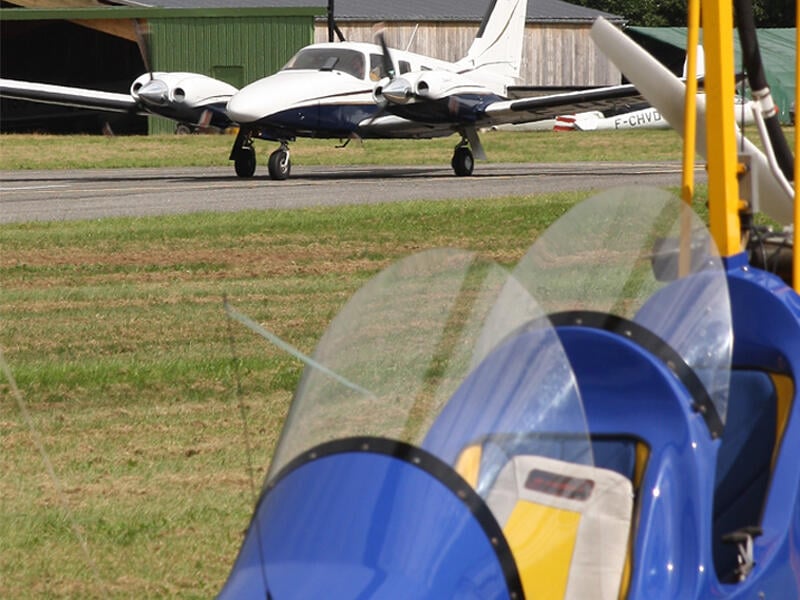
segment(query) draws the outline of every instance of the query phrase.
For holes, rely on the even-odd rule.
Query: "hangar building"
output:
[[[199,72],[221,79],[238,87],[279,69],[301,46],[328,39],[325,0],[90,0],[0,0],[0,77],[75,86],[125,93],[134,79],[146,70],[136,39],[134,20],[148,22],[148,45],[154,70]],[[336,23],[349,41],[372,41],[374,24],[384,22],[388,44],[451,61],[463,57],[486,11],[490,0],[335,0]],[[592,21],[600,14],[622,25],[622,18],[555,0],[529,0],[523,66],[522,85],[537,88],[598,86],[619,83],[620,73],[596,48],[588,35]],[[168,132],[175,126],[164,119],[92,114],[82,110],[3,100],[0,109],[2,131],[46,131],[98,133],[107,121],[116,133]]]

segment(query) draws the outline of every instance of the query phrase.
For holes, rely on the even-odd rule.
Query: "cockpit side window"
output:
[[[343,72],[362,80],[365,75],[365,61],[364,56],[361,52],[350,49],[326,48],[306,48],[297,53],[285,66],[283,70],[334,70]]]
[[[399,70],[400,74],[403,74],[411,71],[412,69],[410,63],[407,61],[402,60],[400,61],[399,62]]]
[[[379,80],[389,76],[384,67],[383,62],[383,57],[379,54],[370,54],[370,79],[373,81],[379,81]]]

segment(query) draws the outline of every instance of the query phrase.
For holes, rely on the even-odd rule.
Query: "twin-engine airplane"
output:
[[[256,168],[255,138],[276,141],[281,145],[268,158],[270,178],[286,180],[292,168],[288,143],[299,137],[342,139],[385,138],[435,138],[459,134],[461,138],[456,146],[451,163],[456,175],[472,175],[475,158],[486,158],[477,130],[502,124],[525,123],[583,111],[608,109],[623,98],[636,102],[640,98],[633,85],[621,85],[521,99],[508,99],[508,87],[520,84],[526,0],[493,0],[465,58],[453,63],[405,51],[389,50],[381,34],[376,44],[341,41],[310,45],[300,50],[280,71],[239,89],[201,74],[152,72],[146,63],[149,72],[135,79],[129,94],[117,94],[67,87],[0,79],[0,97],[104,110],[154,114],[176,120],[182,130],[238,124],[240,129],[230,154],[239,177],[252,177]]]
[[[277,73],[248,85],[231,98],[227,107],[228,116],[242,127],[230,155],[239,176],[252,176],[256,167],[253,139],[277,140],[281,145],[269,157],[269,174],[275,180],[289,177],[291,166],[288,142],[298,137],[351,138],[423,138],[446,137],[456,133],[462,137],[455,148],[451,163],[456,176],[472,175],[475,158],[485,159],[486,155],[477,133],[478,129],[506,123],[522,123],[548,118],[573,110],[602,109],[617,99],[638,96],[634,86],[622,85],[515,100],[507,98],[508,88],[519,83],[526,7],[526,0],[494,0],[465,57],[453,63],[401,50],[389,50],[382,35],[378,36],[379,44],[344,42],[315,44],[302,49]]]

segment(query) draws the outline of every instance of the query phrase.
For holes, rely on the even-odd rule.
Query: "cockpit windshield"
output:
[[[540,303],[547,314],[587,311],[628,319],[644,327],[667,343],[700,378],[720,419],[724,423],[727,405],[733,335],[725,269],[708,229],[691,209],[667,191],[643,187],[629,187],[608,190],[576,206],[540,236],[514,270],[514,278]],[[681,245],[685,259],[681,266]]]
[[[301,50],[285,65],[284,70],[306,70],[329,71],[334,70],[346,73],[358,79],[364,79],[365,73],[365,59],[362,53],[354,49],[322,47],[324,48],[306,48]]]
[[[464,449],[491,439],[499,454],[482,453],[479,479],[472,482],[480,495],[510,455],[523,445],[528,453],[545,431],[549,446],[538,453],[580,464],[593,463],[583,409],[571,369],[557,336],[532,298],[509,278],[506,270],[469,252],[444,249],[420,253],[389,267],[358,292],[334,320],[312,356],[316,364],[306,366],[270,469],[270,478],[300,453],[333,439],[371,436],[401,441],[426,450],[453,467],[464,460]],[[533,321],[542,325],[526,332],[519,328]]]

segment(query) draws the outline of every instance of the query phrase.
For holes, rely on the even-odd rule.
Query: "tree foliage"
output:
[[[629,25],[651,27],[686,26],[687,0],[571,0],[576,4],[624,17]],[[757,27],[795,27],[795,0],[753,0],[753,8]]]

